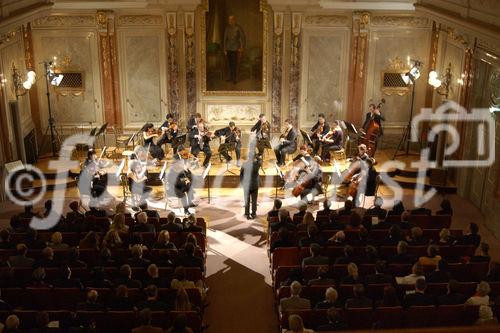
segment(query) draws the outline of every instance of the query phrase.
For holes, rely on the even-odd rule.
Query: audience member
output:
[[[372,216],[376,216],[378,219],[383,220],[386,218],[387,214],[387,210],[381,208],[383,204],[383,200],[382,197],[377,196],[374,201],[374,205],[373,207],[368,209],[365,213],[365,215]]]
[[[288,317],[289,329],[285,332],[288,333],[313,333],[313,330],[307,329],[304,328],[303,320],[302,319],[299,315],[293,314]]]
[[[289,311],[298,310],[311,310],[311,305],[309,299],[301,298],[300,295],[302,288],[302,286],[298,281],[293,281],[290,287],[291,297],[281,299],[280,304],[280,311],[281,313]]]
[[[126,218],[124,214],[122,213],[116,213],[114,217],[112,223],[110,227],[110,232],[111,230],[115,231],[120,234],[125,234],[129,232],[129,228],[126,224]]]
[[[19,329],[20,325],[20,321],[18,317],[15,315],[10,315],[6,318],[5,323],[5,325],[3,330],[2,333],[22,333],[22,330]]]
[[[408,243],[404,241],[399,241],[397,244],[397,254],[389,257],[388,260],[389,263],[400,264],[411,264],[415,263],[416,259],[413,255],[407,253],[408,249]]]
[[[318,285],[325,285],[323,286],[335,285],[335,280],[329,276],[329,267],[325,265],[326,266],[319,266],[318,269],[318,277],[314,279],[311,279],[308,283],[309,286]]]
[[[342,284],[359,284],[363,283],[363,281],[359,275],[357,265],[353,262],[352,262],[347,265],[347,276],[343,277],[341,283]]]
[[[154,285],[159,288],[169,288],[170,286],[170,280],[169,282],[167,278],[161,278],[160,279],[158,266],[155,264],[150,264],[147,268],[147,276],[144,280],[144,284],[147,285]]]
[[[195,246],[191,243],[187,243],[184,249],[185,253],[184,255],[178,257],[177,262],[178,265],[183,266],[188,268],[193,267],[199,267],[202,273],[204,270],[204,266],[203,259],[194,255],[195,250]]]
[[[325,290],[325,300],[322,301],[316,304],[315,309],[315,310],[328,309],[332,307],[341,307],[341,304],[339,304],[338,297],[338,293],[334,287],[330,287]]]
[[[329,265],[329,258],[321,255],[321,248],[320,244],[312,243],[309,249],[311,256],[303,259],[302,262],[302,267],[308,266],[319,265]]]
[[[176,222],[176,216],[174,212],[170,212],[167,216],[167,222],[164,224],[160,225],[160,230],[166,230],[170,232],[179,232],[183,231],[183,227],[182,224]]]
[[[100,248],[99,243],[100,245],[100,239],[99,234],[93,231],[88,231],[84,238],[80,240],[79,244],[79,248],[82,249],[92,249],[99,250]]]
[[[192,288],[196,288],[195,283],[192,281],[187,280],[187,278],[186,271],[184,267],[180,266],[181,267],[176,267],[174,271],[174,276],[171,283],[171,288],[176,290],[181,288],[188,289]]]
[[[179,314],[179,316],[178,314],[174,320],[173,324],[174,325],[165,332],[169,333],[193,333],[193,330],[189,327],[187,325],[187,317],[183,314]]]
[[[151,261],[143,258],[143,248],[139,245],[133,245],[131,249],[131,258],[129,258],[127,262],[130,267],[141,267],[145,268],[149,266],[151,263]]]
[[[429,283],[447,283],[450,279],[451,275],[449,271],[448,270],[448,264],[445,259],[441,259],[438,263],[435,270],[428,274],[426,281]]]
[[[391,275],[387,274],[386,275],[387,267],[386,262],[380,260],[376,262],[375,267],[375,274],[366,275],[365,278],[365,284],[369,285],[370,284],[394,284],[394,279]]]
[[[388,213],[388,215],[401,215],[405,210],[404,206],[402,202],[402,201],[397,200],[399,201],[395,201],[395,203],[393,207]]]
[[[159,327],[155,327],[151,325],[152,318],[151,309],[147,308],[143,308],[139,313],[139,318],[140,326],[135,328],[130,332],[135,333],[162,333],[163,329]]]
[[[38,260],[35,264],[35,266],[40,267],[48,268],[55,267],[59,267],[59,265],[54,259],[54,253],[52,248],[48,247],[47,247],[42,250],[42,258]]]
[[[327,318],[328,322],[327,324],[319,325],[318,330],[319,331],[339,331],[344,330],[348,328],[340,313],[340,310],[334,307],[330,307],[332,308],[327,309]]]
[[[410,230],[410,235],[406,240],[410,246],[421,246],[426,245],[428,244],[428,240],[424,237],[422,228],[418,227],[412,227]]]
[[[479,226],[475,223],[470,223],[466,234],[460,238],[456,241],[455,240],[455,244],[460,245],[472,245],[476,248],[480,245],[481,241],[481,236],[478,234],[479,230]]]
[[[148,221],[148,217],[146,213],[147,212],[141,212],[136,215],[136,223],[131,226],[130,228],[130,232],[134,232],[139,233],[143,232],[146,233],[154,233],[155,229],[154,224],[149,224]]]
[[[113,282],[114,286],[125,285],[129,288],[140,288],[142,287],[142,283],[138,280],[132,279],[132,273],[131,266],[126,264],[120,267],[119,271],[119,275]]]
[[[436,245],[429,245],[427,248],[427,255],[423,256],[418,259],[418,263],[423,266],[425,266],[436,267],[439,262],[442,258],[439,254],[439,247]]]
[[[402,277],[396,277],[396,280],[397,284],[404,285],[413,285],[415,284],[417,280],[421,278],[425,280],[424,271],[423,267],[419,263],[415,263],[412,268],[412,273],[406,276]]]
[[[174,243],[170,241],[170,233],[166,230],[161,230],[158,235],[157,241],[156,242],[153,246],[154,249],[162,249],[175,250],[177,249]]]
[[[495,325],[499,324],[497,319],[494,315],[492,310],[490,306],[486,305],[480,305],[479,310],[479,317],[477,321],[476,320],[476,325]]]
[[[354,255],[354,249],[351,245],[348,245],[344,246],[344,256],[342,257],[337,258],[335,262],[336,265],[340,264],[344,264],[346,265],[352,262],[357,263],[359,263],[359,259],[358,257]]]
[[[19,243],[16,247],[16,253],[18,253],[14,256],[10,256],[8,260],[10,264],[11,267],[31,267],[35,264],[35,260],[26,256],[28,248],[27,247],[24,243]]]
[[[476,290],[476,294],[468,299],[466,302],[467,305],[489,305],[489,294],[491,290],[489,283],[485,281],[481,281],[477,286]]]
[[[76,307],[78,311],[103,311],[106,309],[105,308],[102,304],[97,302],[98,298],[98,292],[93,289],[88,291],[86,297],[86,301],[82,303],[78,303]]]
[[[442,295],[437,298],[437,301],[438,305],[454,305],[463,304],[465,301],[465,296],[461,293],[459,292],[460,288],[458,281],[451,278],[448,282],[447,287],[447,291],[446,295]]]
[[[3,230],[0,230],[0,249],[11,249],[15,248],[15,244],[10,240],[10,234],[9,230],[5,229],[1,229]]]
[[[348,200],[345,201],[344,206],[344,207],[338,210],[337,211],[338,216],[347,216],[351,215],[354,205],[353,201],[348,199]]]
[[[362,258],[363,263],[369,264],[373,264],[377,262],[380,258],[377,250],[375,246],[371,245],[367,245],[365,248],[365,255],[363,259]]]
[[[440,207],[441,209],[435,213],[437,214],[435,215],[448,215],[452,216],[453,215],[453,211],[451,203],[449,199],[443,199],[441,202]]]
[[[307,211],[307,203],[303,201],[300,201],[298,205],[298,212],[294,214],[292,219],[293,223],[298,223],[302,221]]]
[[[119,233],[115,230],[109,230],[105,235],[103,240],[102,242],[102,246],[103,248],[114,249],[120,249],[124,247],[124,244],[121,238]]]
[[[273,204],[273,208],[267,213],[267,219],[268,223],[272,218],[277,218],[279,214],[279,210],[281,209],[282,205],[282,201],[279,199],[275,199]]]
[[[271,254],[277,248],[291,247],[295,247],[296,246],[289,236],[289,230],[283,227],[279,229],[278,234],[278,239],[277,239],[271,244],[270,249]]]
[[[301,285],[305,284],[301,268],[300,268],[296,267],[298,268],[293,268],[289,271],[288,275],[284,281],[282,281],[281,286],[289,286],[295,281],[299,282]]]
[[[128,295],[128,289],[126,285],[120,285],[116,288],[114,297],[112,297],[108,305],[109,310],[114,311],[130,311],[134,310],[134,305]]]
[[[184,288],[180,288],[177,290],[176,297],[174,305],[175,303],[175,311],[193,311],[193,308],[191,303],[190,302],[188,294]]]
[[[55,280],[54,279],[53,285],[54,287],[59,288],[78,288],[81,290],[85,289],[80,281],[80,280],[72,277],[72,272],[70,267],[66,265],[64,265],[60,267],[59,272],[59,278]]]
[[[307,236],[299,240],[299,246],[302,247],[307,247],[314,243],[319,244],[320,246],[324,245],[325,242],[323,236],[316,225],[310,223],[307,227]],[[309,215],[307,214],[306,214],[304,218],[305,218]]]
[[[295,230],[295,225],[291,222],[289,211],[283,208],[282,207],[279,211],[278,220],[277,222],[274,222],[270,224],[270,232],[274,232],[279,230],[279,229],[283,227],[288,229],[289,230]]]
[[[110,280],[106,279],[105,275],[104,268],[100,266],[97,266],[92,269],[91,274],[91,279],[85,283],[86,287],[95,288],[112,288],[113,284]]]
[[[378,302],[377,303],[377,307],[392,307],[401,306],[401,303],[398,296],[396,289],[391,285],[388,285],[384,287],[383,294],[383,299]]]
[[[403,303],[406,308],[413,306],[420,306],[433,305],[434,301],[432,297],[424,293],[427,287],[426,280],[422,278],[418,278],[415,282],[415,292],[406,294],[404,298]]]
[[[349,298],[346,300],[345,307],[346,309],[355,308],[372,308],[373,306],[373,301],[365,296],[364,293],[365,290],[363,285],[361,284],[355,284],[353,287],[353,298]]]
[[[138,303],[137,308],[141,310],[144,309],[148,308],[152,311],[170,311],[169,307],[166,302],[160,301],[158,299],[158,288],[154,285],[150,285],[145,288],[145,293],[147,297],[145,301]]]
[[[490,247],[488,243],[484,242],[481,242],[479,249],[479,254],[472,256],[470,259],[471,262],[490,262],[491,258],[489,254]]]
[[[452,239],[450,230],[446,228],[442,228],[444,229],[441,229],[439,235],[439,239],[437,243],[439,245],[451,245],[453,241]]]

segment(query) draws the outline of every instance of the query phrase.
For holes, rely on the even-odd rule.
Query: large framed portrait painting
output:
[[[204,29],[202,46],[203,50],[203,93],[208,94],[264,94],[266,86],[266,64],[264,60],[267,53],[267,5],[265,0],[205,0],[205,13],[203,24]]]

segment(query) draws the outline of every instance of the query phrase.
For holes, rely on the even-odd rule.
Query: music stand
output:
[[[277,164],[276,162],[274,165],[278,176],[280,180],[284,183],[285,182],[284,178],[285,178],[283,173]],[[275,185],[275,199],[279,198],[278,197],[278,188],[280,187],[279,180]]]
[[[207,166],[201,175],[203,180],[207,179],[207,188],[208,202],[210,205],[210,198],[211,200],[210,191],[210,181],[209,172],[211,168],[211,163],[209,162]]]
[[[305,143],[310,146],[312,147],[313,145],[312,139],[310,137],[308,133],[303,130],[300,130],[300,132]]]

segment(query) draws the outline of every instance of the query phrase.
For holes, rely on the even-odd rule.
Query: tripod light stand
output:
[[[53,69],[54,62],[50,61],[51,62],[43,62],[44,66],[45,73],[46,79],[46,91],[48,110],[48,116],[49,116],[47,129],[46,129],[40,149],[42,151],[45,142],[45,138],[50,130],[50,136],[52,157],[56,157],[57,153],[57,143],[60,142],[59,134],[56,128],[55,121],[52,115],[51,101],[50,98],[50,85],[57,86],[61,83],[63,76],[62,74],[56,74]]]
[[[403,135],[393,156],[393,160],[399,156],[407,156],[411,154],[410,151],[411,136],[412,126],[412,122],[414,105],[415,89],[415,85],[416,81],[420,76],[420,66],[423,64],[419,61],[415,60],[412,68],[406,73],[401,75],[404,82],[412,85],[411,97],[410,112],[410,116],[407,124],[403,133]],[[401,150],[403,152],[398,154]]]

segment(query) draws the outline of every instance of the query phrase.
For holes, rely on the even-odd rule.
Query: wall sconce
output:
[[[445,73],[441,81],[438,77],[438,73],[435,71],[430,71],[429,76],[428,83],[435,88],[435,90],[438,94],[444,96],[447,100],[450,90],[450,86],[452,81],[451,64],[450,62],[447,68],[446,67]],[[462,79],[462,83],[463,85],[463,81]],[[459,82],[458,79],[457,82]]]
[[[28,93],[32,86],[36,81],[36,74],[33,70],[28,71],[26,75],[26,80],[25,78],[24,82],[19,71],[15,66],[13,63],[12,70],[13,74],[12,72],[13,81],[16,97],[17,98],[24,95]]]

